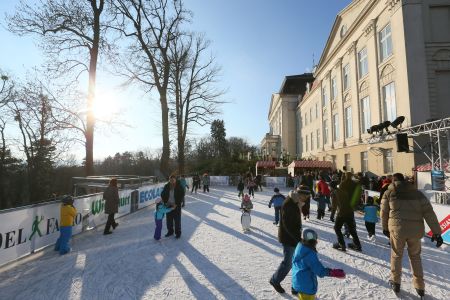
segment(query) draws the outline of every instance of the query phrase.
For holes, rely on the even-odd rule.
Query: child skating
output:
[[[298,299],[303,300],[314,300],[318,289],[318,283],[317,276],[322,278],[326,276],[341,278],[345,278],[345,272],[341,269],[335,269],[325,268],[319,260],[318,258],[316,246],[318,241],[317,233],[313,230],[309,229],[304,229],[302,237],[302,242],[297,244],[293,257],[292,264],[292,289],[298,292]]]
[[[379,207],[378,206],[374,204],[374,200],[373,197],[369,196],[367,198],[367,203],[364,207],[364,218],[365,224],[368,234],[368,239],[374,242],[376,239],[375,231],[376,223],[378,222],[378,218],[377,213],[379,209]]]
[[[245,194],[242,200],[241,205],[242,214],[241,217],[241,224],[244,232],[248,231],[250,230],[251,218],[250,213],[253,208],[253,205],[249,195]]]
[[[285,196],[281,194],[280,193],[278,188],[274,188],[274,194],[269,202],[268,207],[271,208],[272,204],[273,204],[275,211],[275,219],[273,223],[274,225],[278,225],[279,221],[280,212],[284,199],[285,201]]]
[[[161,236],[162,226],[162,221],[164,218],[165,214],[175,209],[176,205],[173,207],[166,207],[164,203],[161,202],[161,198],[159,198],[155,200],[156,206],[155,213],[154,213],[156,228],[155,226],[154,239],[156,240],[160,240]]]
[[[74,201],[73,197],[69,195],[70,196],[65,196],[62,200],[60,211],[60,235],[56,242],[54,250],[59,252],[62,256],[63,255],[71,251],[69,243],[72,235],[72,227],[74,223],[74,219],[77,213],[76,209],[73,205]]]

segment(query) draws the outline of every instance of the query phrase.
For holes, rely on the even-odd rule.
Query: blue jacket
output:
[[[158,220],[162,220],[164,218],[165,214],[173,210],[172,208],[168,207],[167,208],[164,204],[160,204],[156,206],[156,210],[154,214],[156,219]]]
[[[324,267],[319,260],[316,251],[309,247],[302,244],[303,243],[298,243],[295,250],[292,261],[292,288],[297,291],[306,294],[313,295],[317,294],[318,286],[317,276],[321,277],[328,276],[330,269]]]
[[[365,206],[364,207],[364,220],[367,222],[373,223],[377,223],[378,221],[377,210],[378,212],[378,207],[374,205],[367,205]]]
[[[272,203],[274,207],[281,207],[283,203],[284,199],[285,201],[285,196],[281,194],[277,193],[278,194],[273,195],[270,201],[269,200],[269,205],[272,205]]]

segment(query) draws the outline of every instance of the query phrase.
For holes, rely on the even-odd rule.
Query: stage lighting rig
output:
[[[393,128],[398,129],[399,126],[401,128],[402,123],[405,121],[405,117],[404,116],[400,116],[398,117],[390,124]]]

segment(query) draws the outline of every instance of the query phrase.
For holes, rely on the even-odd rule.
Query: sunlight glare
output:
[[[117,103],[115,96],[110,92],[98,92],[95,98],[93,106],[93,111],[96,118],[96,119],[100,119],[102,120],[107,119],[111,119],[118,110]]]

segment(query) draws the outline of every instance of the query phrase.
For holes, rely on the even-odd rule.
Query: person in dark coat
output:
[[[165,237],[169,237],[175,233],[175,237],[178,238],[181,236],[181,208],[185,194],[185,190],[179,180],[177,180],[175,175],[170,175],[169,182],[165,185],[161,194],[161,198],[164,203],[167,207],[175,207],[171,212],[167,213],[166,217],[167,229],[168,231]]]
[[[115,221],[114,216],[115,213],[118,213],[119,201],[119,197],[117,183],[117,178],[112,178],[109,183],[109,185],[103,194],[103,198],[105,201],[105,213],[109,215],[105,226],[104,235],[111,234],[110,227],[112,226],[114,230],[119,224]]]
[[[300,209],[303,204],[309,196],[309,191],[290,191],[282,205],[280,212],[280,225],[278,231],[278,239],[283,247],[283,254],[284,258],[276,271],[271,278],[269,282],[278,293],[284,293],[285,291],[280,283],[283,281],[291,269],[292,263],[292,257],[297,245],[301,240],[301,229],[302,225]],[[298,294],[295,290],[291,289],[292,294]]]
[[[348,247],[361,252],[361,244],[356,231],[356,224],[354,216],[354,209],[359,201],[361,194],[361,187],[359,183],[352,181],[352,172],[347,172],[337,191],[336,201],[333,202],[333,211],[337,210],[337,214],[334,227],[338,242],[333,245],[333,248],[344,251],[347,249],[341,229],[345,223],[348,227],[349,232],[353,239],[353,243],[349,243]]]

